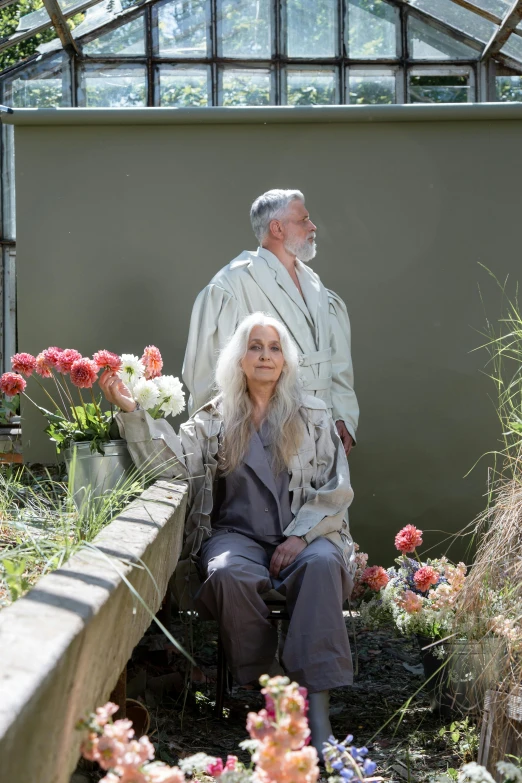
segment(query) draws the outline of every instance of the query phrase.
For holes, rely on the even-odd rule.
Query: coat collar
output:
[[[278,286],[284,290],[285,292],[305,316],[313,328],[313,323],[307,305],[285,267],[274,254],[265,248],[259,247],[255,254],[253,263],[249,268],[251,273],[263,287],[264,293],[272,302],[276,306],[273,298],[276,293],[273,283],[274,279]]]

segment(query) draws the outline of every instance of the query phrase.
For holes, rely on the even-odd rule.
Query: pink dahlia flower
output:
[[[15,395],[23,393],[26,387],[27,383],[21,375],[11,372],[5,372],[0,379],[0,391],[8,397],[14,397]]]
[[[99,370],[104,369],[108,369],[117,372],[121,369],[122,363],[121,359],[118,355],[107,350],[100,350],[93,355],[93,360]]]
[[[76,386],[82,388],[91,388],[94,382],[96,381],[98,369],[95,362],[87,358],[78,358],[72,365],[70,371],[70,378],[72,383]]]
[[[395,538],[395,547],[403,553],[412,553],[418,546],[422,545],[422,531],[410,524],[401,529]]]
[[[42,352],[45,357],[46,362],[54,368],[58,367],[57,366],[59,357],[63,353],[63,349],[55,346],[46,349]]]
[[[145,367],[145,378],[149,380],[160,376],[163,366],[163,361],[159,349],[152,345],[145,348],[141,360]]]
[[[11,363],[13,372],[18,373],[29,378],[36,368],[36,358],[32,355],[28,353],[17,353],[11,357]]]
[[[62,374],[70,374],[73,363],[82,358],[80,353],[74,349],[65,349],[58,355],[56,365],[58,371]]]
[[[367,584],[370,588],[376,592],[387,585],[389,581],[389,577],[384,568],[380,566],[373,566],[365,569],[361,576],[361,581]]]
[[[53,365],[49,363],[45,355],[45,352],[42,352],[37,355],[36,360],[36,365],[35,369],[37,374],[44,378],[48,378],[52,377],[52,373]]]
[[[435,585],[439,581],[440,575],[432,566],[427,565],[422,567],[415,572],[414,577],[415,586],[422,592],[428,591],[431,585]]]
[[[423,601],[422,597],[414,593],[410,590],[407,590],[399,601],[399,606],[404,609],[407,613],[412,614],[417,612],[422,609]]]

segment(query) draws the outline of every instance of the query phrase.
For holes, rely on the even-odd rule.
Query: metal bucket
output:
[[[125,439],[111,440],[104,444],[104,456],[97,451],[91,452],[91,442],[79,442],[64,451],[64,457],[68,472],[74,472],[72,492],[77,507],[81,505],[85,497],[98,498],[122,485],[126,475],[130,473],[133,465]]]

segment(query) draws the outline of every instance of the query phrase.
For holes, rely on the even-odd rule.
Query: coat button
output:
[[[269,512],[269,508],[265,508],[265,512]]]

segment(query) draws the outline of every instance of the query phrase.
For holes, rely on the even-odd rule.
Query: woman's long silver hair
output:
[[[248,392],[246,377],[240,364],[247,351],[251,331],[256,326],[271,326],[278,332],[284,360],[283,369],[270,402],[265,420],[272,452],[274,472],[278,473],[289,465],[290,458],[296,451],[301,441],[304,426],[299,411],[302,399],[298,382],[298,351],[285,326],[278,320],[261,312],[256,312],[244,318],[219,356],[215,374],[216,384],[221,396],[221,404],[224,422],[224,432],[219,455],[220,471],[225,474],[232,472],[243,460],[252,435],[252,421],[253,405]]]

